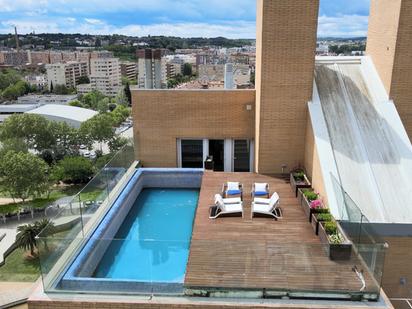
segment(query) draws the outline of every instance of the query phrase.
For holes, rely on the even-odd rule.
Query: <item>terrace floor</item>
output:
[[[194,223],[190,252],[184,284],[186,288],[205,290],[218,288],[229,289],[264,289],[268,291],[309,292],[331,292],[355,294],[360,290],[362,284],[351,268],[355,265],[365,271],[366,291],[374,294],[378,292],[375,284],[358,258],[353,253],[350,261],[333,261],[329,259],[319,239],[315,234],[289,184],[286,179],[250,173],[227,173],[206,171],[203,176],[197,211]],[[209,219],[209,208],[213,203],[215,194],[221,192],[222,184],[227,181],[240,181],[244,188],[244,202],[245,213],[244,217],[222,217],[215,219]],[[278,191],[283,218],[279,220],[267,217],[256,217],[251,220],[251,199],[250,192],[253,182],[267,182],[270,186],[270,192]]]

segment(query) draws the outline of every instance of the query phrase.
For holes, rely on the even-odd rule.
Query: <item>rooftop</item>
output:
[[[283,178],[267,176],[253,173],[226,173],[206,171],[203,176],[197,211],[194,224],[189,258],[185,280],[185,287],[199,291],[222,289],[264,289],[268,292],[279,293],[299,293],[316,291],[318,295],[324,293],[348,294],[359,292],[362,284],[353,269],[354,265],[365,271],[366,288],[364,292],[377,293],[376,284],[358,257],[354,253],[349,261],[336,261],[330,260],[318,236],[316,236],[298,200],[295,196],[287,180]],[[213,220],[209,218],[209,207],[213,204],[214,194],[221,192],[222,184],[227,181],[240,181],[243,185],[244,217],[223,217]],[[265,182],[269,184],[271,192],[278,192],[283,216],[281,220],[265,217],[251,217],[251,199],[250,192],[253,182]]]
[[[35,109],[29,111],[28,113],[36,114],[46,116],[69,119],[78,122],[82,122],[86,121],[94,116],[98,114],[97,112],[92,110],[78,107],[62,105],[52,104],[47,104]]]

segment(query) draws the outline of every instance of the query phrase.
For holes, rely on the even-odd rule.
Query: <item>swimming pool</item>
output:
[[[89,237],[80,239],[81,245],[56,286],[57,290],[118,292],[135,293],[181,293],[183,289],[183,284],[189,252],[193,223],[197,205],[203,170],[199,169],[162,169],[140,168],[131,177],[124,186],[117,198],[107,211]]]
[[[148,188],[142,190],[124,222],[115,236],[116,240],[112,242],[106,251],[95,272],[94,277],[101,278],[130,279],[142,281],[165,282],[183,282],[187,261],[194,214],[196,209],[199,191],[195,189],[167,189]]]

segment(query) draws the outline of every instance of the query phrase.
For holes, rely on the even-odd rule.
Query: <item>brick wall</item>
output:
[[[220,139],[229,138],[254,139],[254,122],[255,90],[249,90],[150,90],[138,89],[132,91],[135,145],[137,149],[137,157],[146,167],[177,167],[177,158],[176,139],[181,138],[201,138]],[[247,104],[253,106],[251,111],[246,109]]]
[[[282,171],[282,164],[287,164],[288,170],[299,164],[303,165],[305,146],[305,136],[307,113],[307,103],[311,98],[312,92],[317,30],[317,23],[319,0],[296,0],[292,1],[278,0],[258,0],[257,9],[256,98],[256,170],[261,173],[278,173]]]
[[[412,298],[412,269],[411,265],[412,255],[411,249],[412,247],[412,237],[387,237],[384,239],[389,245],[385,255],[384,274],[382,280],[382,287],[389,298]],[[401,278],[405,279],[404,284],[401,284]]]
[[[393,99],[410,139],[412,136],[412,39],[412,1],[408,0],[372,0],[368,34],[367,48],[366,52],[371,56],[383,83],[391,99]]]

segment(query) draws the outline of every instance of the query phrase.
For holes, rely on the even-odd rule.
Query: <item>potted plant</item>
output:
[[[319,194],[315,192],[311,189],[298,189],[301,190],[301,205],[310,223],[311,221],[311,217],[312,213],[316,213],[320,209],[324,208],[323,204],[319,198]]]
[[[295,197],[299,196],[298,195],[298,189],[301,188],[310,188],[311,184],[306,175],[303,169],[295,169],[297,170],[293,170],[290,174],[290,183],[292,188],[295,193]]]
[[[316,235],[318,235],[319,225],[320,222],[326,222],[333,221],[333,216],[329,213],[329,209],[327,208],[323,208],[324,211],[319,212],[317,213],[313,213],[312,215],[311,224],[314,230]]]
[[[331,260],[349,260],[351,256],[352,246],[351,242],[347,238],[342,230],[336,221],[329,221],[325,222],[320,222],[319,227],[318,233],[322,243],[325,245],[326,252]]]

